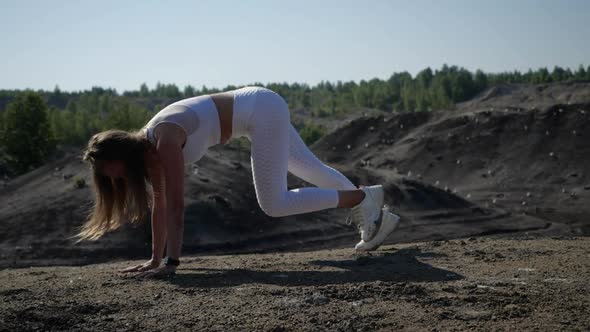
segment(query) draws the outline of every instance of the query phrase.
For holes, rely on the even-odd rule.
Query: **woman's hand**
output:
[[[176,267],[174,266],[169,266],[163,265],[165,266],[158,267],[135,275],[136,278],[155,278],[166,277],[172,275],[174,275],[176,271]]]
[[[141,264],[134,266],[129,267],[122,270],[118,271],[122,273],[135,272],[141,272],[149,270],[156,268],[160,265],[161,261],[154,260],[153,258],[148,261],[142,264]]]

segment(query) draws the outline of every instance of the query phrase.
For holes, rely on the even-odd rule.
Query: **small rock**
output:
[[[352,302],[352,306],[356,307],[362,305],[363,303],[363,301],[361,300],[357,300],[359,301],[354,301]]]
[[[351,146],[349,143],[347,146],[347,150],[351,150]]]
[[[526,197],[530,197],[528,198],[532,197],[532,194],[529,192],[527,192],[526,195]]]
[[[370,126],[369,129],[370,132],[373,132],[375,130],[374,126]]]
[[[369,143],[365,143],[364,146],[366,148],[370,147],[369,146]]]
[[[313,295],[306,298],[305,301],[306,303],[311,304],[317,305],[321,305],[325,304],[329,302],[329,299],[325,296],[319,293],[314,293]]]

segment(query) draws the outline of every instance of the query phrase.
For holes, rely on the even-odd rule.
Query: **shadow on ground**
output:
[[[452,271],[441,269],[420,261],[417,257],[440,257],[445,255],[421,251],[417,249],[402,249],[394,252],[384,251],[379,252],[379,256],[365,255],[346,260],[318,260],[309,262],[308,270],[298,270],[294,271],[282,270],[221,269],[197,268],[179,269],[181,273],[170,279],[170,282],[180,287],[211,288],[234,286],[249,284],[271,284],[283,286],[312,286],[380,281],[407,282],[437,282],[458,280],[464,277]],[[330,271],[320,271],[325,268],[330,268]],[[334,271],[334,267],[340,269]]]

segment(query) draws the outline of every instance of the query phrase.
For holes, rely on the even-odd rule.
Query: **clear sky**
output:
[[[82,90],[97,86],[116,88],[119,92],[138,88],[143,81],[152,87],[158,82],[176,84],[181,88],[188,84],[195,86],[222,87],[229,84],[239,85],[257,82],[295,82],[315,84],[321,81],[387,79],[393,72],[406,70],[413,74],[426,67],[440,68],[443,63],[492,72],[559,66],[577,69],[580,64],[590,65],[590,0],[421,0],[417,1],[377,0],[259,0],[163,1],[149,0],[53,1],[1,0],[0,5],[0,89],[53,89],[56,84],[63,90]]]

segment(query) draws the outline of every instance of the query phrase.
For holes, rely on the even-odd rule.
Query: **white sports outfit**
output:
[[[322,163],[308,148],[290,122],[290,115],[288,106],[284,99],[276,93],[268,89],[259,87],[245,87],[233,91],[234,97],[232,127],[232,138],[247,136],[251,143],[251,161],[253,177],[258,203],[266,214],[277,217],[304,213],[338,207],[338,190],[353,190],[358,189],[353,183],[337,170]],[[183,148],[184,163],[191,163],[200,159],[209,147],[220,143],[220,125],[216,107],[209,94],[178,101],[161,110],[144,126],[149,141],[154,143],[153,130],[159,123],[168,122],[175,123],[183,128],[188,136]],[[317,186],[288,190],[287,185],[287,171],[304,180]]]

